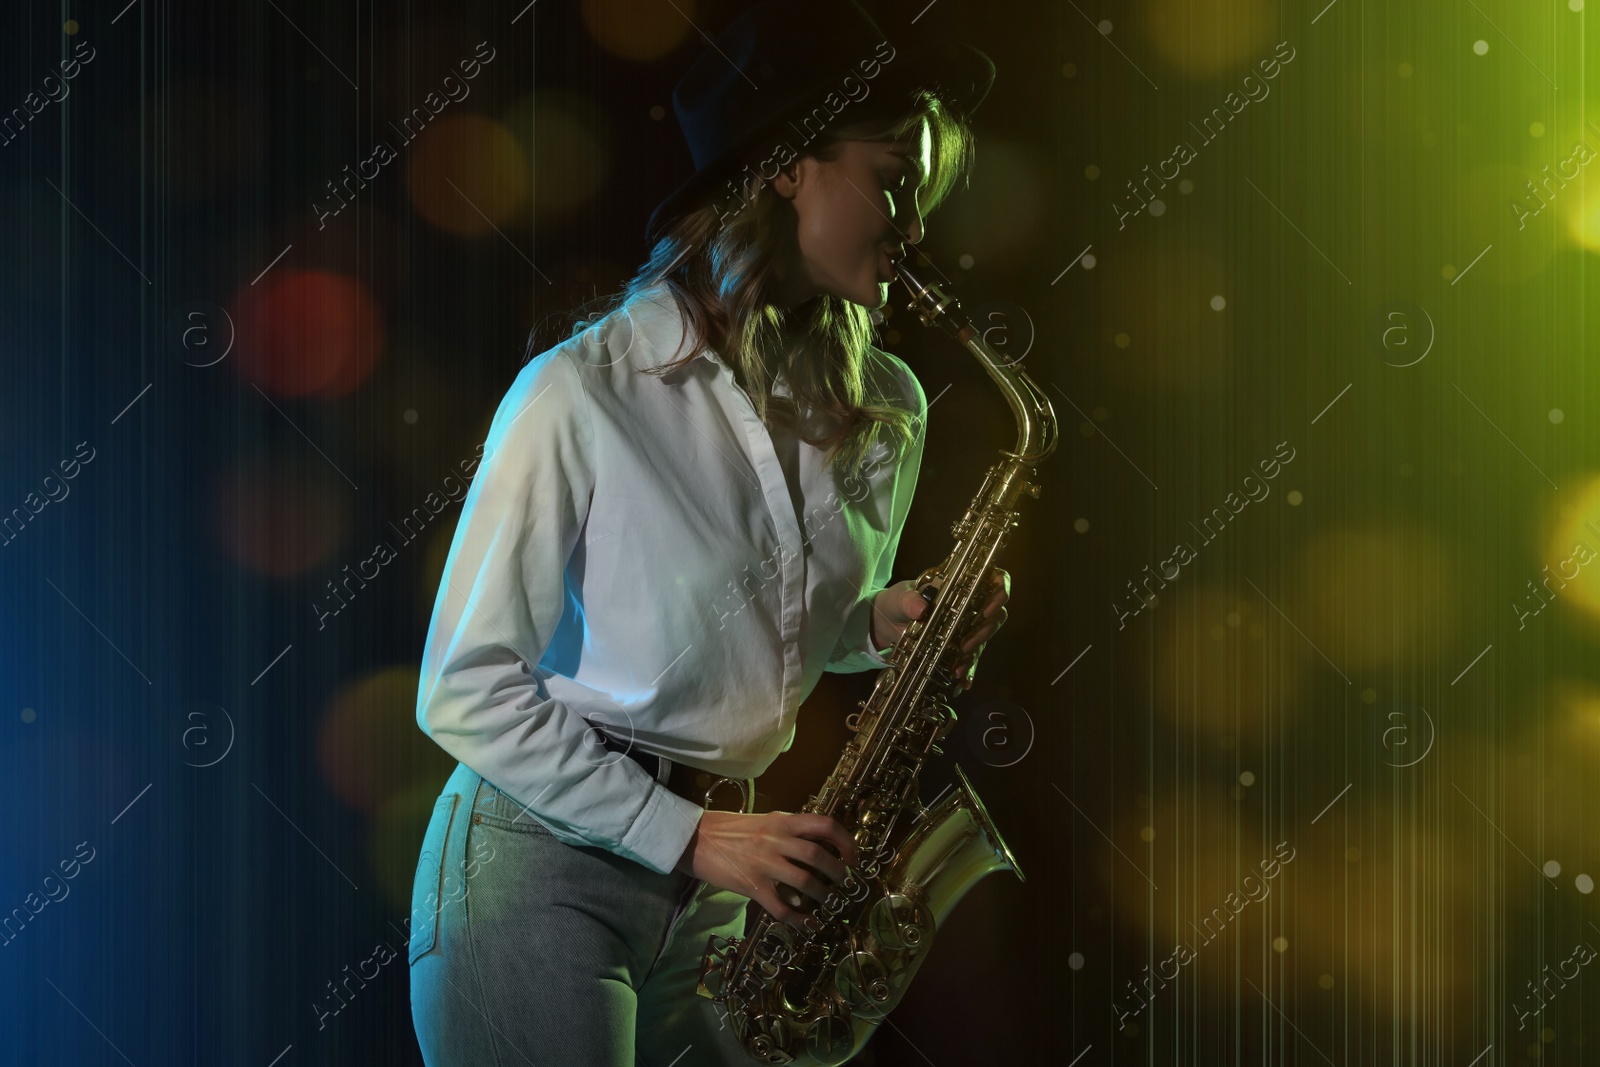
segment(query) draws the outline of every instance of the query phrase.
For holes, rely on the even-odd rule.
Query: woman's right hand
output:
[[[846,863],[859,863],[859,848],[838,820],[819,814],[773,812],[754,814],[709,810],[702,812],[696,830],[677,865],[677,870],[724,889],[752,898],[777,919],[806,932],[807,911],[789,906],[779,895],[776,884],[782,882],[823,903],[846,874]]]

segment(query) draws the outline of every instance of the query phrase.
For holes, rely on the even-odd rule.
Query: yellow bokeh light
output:
[[[1456,578],[1449,550],[1432,532],[1421,528],[1350,528],[1329,532],[1308,543],[1302,556],[1301,573],[1307,597],[1303,607],[1278,602],[1296,621],[1315,650],[1309,653],[1317,663],[1325,656],[1341,671],[1419,659],[1451,644],[1458,620]]]
[[[1483,810],[1481,815],[1462,803],[1461,827],[1487,840],[1517,842],[1522,854],[1505,845],[1499,861],[1507,872],[1517,869],[1531,877],[1538,871],[1546,877],[1600,874],[1600,851],[1590,830],[1592,813],[1600,802],[1600,687],[1587,680],[1551,679],[1537,696],[1525,696],[1508,709],[1507,721],[1520,724],[1519,729],[1502,738],[1467,733],[1442,751],[1441,780],[1449,780]],[[1537,883],[1518,883],[1519,890],[1537,894]],[[1485,815],[1496,820],[1498,830],[1484,822]]]
[[[397,910],[409,914],[413,906],[412,899],[420,848],[436,801],[448,776],[437,781],[425,779],[406,786],[382,801],[375,814],[369,846],[369,861],[385,899]],[[402,953],[397,934],[397,940],[389,942]]]
[[[1363,832],[1371,846],[1362,867],[1353,871],[1339,851],[1298,840],[1296,858],[1280,879],[1292,880],[1293,896],[1282,895],[1287,916],[1273,925],[1293,931],[1293,953],[1281,962],[1303,982],[1319,983],[1334,962],[1346,976],[1343,985],[1353,1002],[1380,1018],[1406,1018],[1405,997],[1420,996],[1443,1011],[1459,1012],[1474,994],[1474,975],[1466,964],[1476,908],[1473,880],[1460,874],[1474,869],[1476,833],[1495,834],[1468,805],[1457,800],[1458,808],[1481,823],[1476,828],[1464,818],[1443,832],[1378,805]],[[1455,837],[1458,826],[1468,828],[1468,838]]]
[[[694,30],[698,6],[691,0],[678,0],[671,4],[641,4],[634,0],[583,0],[580,10],[584,25],[601,49],[623,58],[643,62],[659,59],[676,49]]]
[[[536,167],[532,180],[533,225],[559,220],[596,197],[612,168],[615,140],[606,112],[589,97],[563,90],[545,90],[518,100],[504,112],[503,121]]]
[[[1146,28],[1152,44],[1165,59],[1192,78],[1209,78],[1270,56],[1273,31],[1279,17],[1275,9],[1261,0],[1155,0],[1146,10]]]
[[[1596,183],[1595,187],[1588,194],[1587,199],[1579,201],[1569,217],[1568,227],[1570,236],[1579,246],[1592,251],[1600,251],[1600,183]]]
[[[1594,617],[1600,618],[1600,530],[1600,476],[1592,476],[1580,490],[1560,497],[1552,524],[1553,531],[1542,551],[1542,570],[1528,576],[1517,590],[1518,598],[1525,610],[1537,613],[1543,602],[1562,601]]]
[[[441,119],[427,127],[411,149],[407,178],[410,195],[417,212],[436,227],[469,237],[487,234],[511,220],[525,203],[529,190],[529,165],[522,148],[504,125],[474,114]]]
[[[1472,276],[1501,283],[1522,282],[1544,271],[1554,253],[1557,241],[1552,239],[1553,226],[1561,204],[1544,202],[1529,189],[1543,177],[1536,169],[1497,164],[1471,171],[1459,181],[1456,191],[1457,207],[1463,226],[1475,235],[1472,247],[1462,248],[1457,266],[1458,272],[1471,263]],[[1488,245],[1494,246],[1474,264],[1472,260]],[[1565,195],[1572,196],[1576,191],[1569,189]]]
[[[1154,607],[1160,628],[1157,642],[1155,699],[1158,709],[1176,724],[1186,728],[1255,736],[1264,726],[1269,710],[1285,715],[1299,707],[1294,703],[1276,705],[1275,696],[1293,689],[1299,678],[1299,662],[1295,656],[1284,656],[1257,635],[1256,627],[1225,625],[1231,614],[1253,624],[1271,609],[1262,603],[1239,600],[1238,593],[1222,586],[1204,585],[1188,591],[1176,589],[1160,594],[1165,602]]]
[[[376,814],[388,800],[414,786],[431,786],[437,793],[455,766],[455,761],[422,732],[415,719],[420,671],[414,666],[388,668],[369,675],[344,688],[332,701],[318,731],[318,755],[322,775],[336,796],[353,808]]]

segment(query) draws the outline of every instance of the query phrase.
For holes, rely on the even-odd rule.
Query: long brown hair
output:
[[[817,438],[801,436],[812,445],[827,448],[826,462],[852,471],[885,432],[903,448],[913,441],[916,414],[882,396],[868,395],[865,369],[874,328],[868,309],[826,292],[786,312],[769,300],[779,256],[793,250],[796,230],[793,204],[767,189],[751,165],[736,211],[718,206],[723,197],[712,194],[665,225],[646,262],[620,291],[578,310],[575,332],[599,323],[644,290],[665,282],[698,343],[681,358],[640,371],[661,375],[690,362],[708,346],[728,364],[764,423],[779,419],[794,427],[802,407],[823,415],[833,431]],[[864,105],[850,123],[831,127],[797,153],[826,161],[837,159],[843,140],[901,141],[928,122],[932,148],[930,171],[920,199],[924,216],[931,213],[967,174],[973,158],[973,136],[964,119],[930,91],[919,90],[908,103],[904,97]],[[792,398],[772,394],[773,373],[785,357],[792,357],[782,366]],[[745,161],[740,159],[729,170],[737,174]]]

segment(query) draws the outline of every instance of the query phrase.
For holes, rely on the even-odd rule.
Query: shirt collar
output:
[[[635,322],[642,327],[647,322],[660,325],[660,332],[650,335],[661,339],[663,349],[676,338],[678,331],[682,332],[683,338],[671,352],[661,352],[660,362],[669,362],[677,358],[684,349],[697,343],[699,337],[692,324],[683,317],[667,283],[662,281],[639,292],[631,314]],[[726,366],[726,362],[707,345],[697,354],[696,359],[705,359],[718,366]]]
[[[662,362],[671,361],[683,349],[683,345],[695,343],[697,336],[692,325],[683,318],[667,283],[662,281],[640,291],[636,298],[640,306],[632,312],[636,321],[648,317],[665,324],[660,336],[667,338],[672,336],[674,326],[684,331],[684,340],[674,352],[662,354]],[[697,355],[696,359],[704,359],[719,367],[726,367],[728,362],[706,345]],[[774,375],[774,391],[780,395],[791,395],[785,375],[781,369]]]

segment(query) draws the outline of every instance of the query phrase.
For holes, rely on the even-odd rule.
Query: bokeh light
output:
[[[1526,185],[1543,177],[1528,168],[1497,164],[1469,171],[1457,182],[1456,197],[1463,243],[1457,251],[1456,272],[1471,268],[1470,276],[1501,283],[1512,283],[1533,278],[1546,268],[1557,247],[1561,204],[1555,201],[1544,207]],[[1565,195],[1572,196],[1572,210],[1577,207],[1577,189],[1569,188]],[[1513,205],[1521,203],[1527,211],[1514,210]]]
[[[367,378],[379,359],[386,337],[382,312],[364,284],[351,277],[323,270],[273,271],[240,289],[230,310],[238,337],[236,368],[241,377],[270,394],[289,397],[312,396],[334,397],[349,394]]]
[[[415,666],[388,668],[369,675],[342,689],[331,702],[318,730],[318,757],[322,775],[335,795],[352,807],[371,814],[401,791],[418,784],[432,787],[437,794],[456,762],[422,732],[415,721],[419,674]]]
[[[1516,600],[1527,610],[1537,610],[1540,602],[1537,598],[1559,600],[1583,612],[1592,620],[1600,620],[1600,528],[1600,475],[1592,475],[1575,490],[1563,491],[1553,508],[1555,515],[1548,541],[1543,547],[1541,569],[1536,572],[1531,569],[1524,581],[1533,583],[1533,588],[1523,585],[1516,590]]]
[[[1585,678],[1553,678],[1536,694],[1515,694],[1504,721],[1515,726],[1501,735],[1466,734],[1440,749],[1440,778],[1477,806],[1475,810],[1458,795],[1460,826],[1493,852],[1496,866],[1485,876],[1515,907],[1536,908],[1541,890],[1537,877],[1554,870],[1565,879],[1600,876],[1600,844],[1591,815],[1600,805],[1600,685]]]
[[[1273,32],[1278,19],[1276,9],[1261,0],[1155,0],[1145,10],[1145,22],[1150,41],[1161,55],[1176,68],[1193,78],[1209,78],[1270,56]]]
[[[612,171],[616,141],[609,115],[591,98],[566,90],[552,89],[519,99],[506,110],[502,119],[528,158],[539,161],[532,179],[532,209],[534,225],[565,220],[573,210],[595,199]]]
[[[582,0],[580,8],[583,23],[595,42],[604,50],[622,58],[643,62],[659,59],[671,52],[693,34],[699,6],[691,0],[677,0],[670,4],[640,4],[633,0]]]
[[[1450,646],[1458,629],[1457,586],[1460,572],[1454,555],[1432,531],[1417,527],[1394,528],[1350,526],[1318,535],[1306,544],[1299,561],[1299,580],[1305,591],[1304,610],[1290,603],[1278,602],[1297,623],[1311,645],[1343,672],[1394,662],[1411,662]]]
[[[1345,993],[1378,1018],[1413,1019],[1418,1001],[1451,1017],[1468,1004],[1479,978],[1472,963],[1474,916],[1484,902],[1479,894],[1483,883],[1466,872],[1477,870],[1481,855],[1470,834],[1476,831],[1460,814],[1479,817],[1460,801],[1445,831],[1434,821],[1384,809],[1361,820],[1362,847],[1353,859],[1303,838],[1286,875],[1293,880],[1290,951],[1284,964],[1308,987],[1324,973],[1339,972]]]
[[[305,265],[296,259],[303,249],[314,249],[316,269],[358,279],[381,307],[392,307],[408,281],[410,241],[390,215],[374,206],[371,200],[359,199],[353,209],[320,222],[314,210],[290,218],[262,232],[251,244],[263,249],[266,260],[288,246],[293,247],[274,267],[279,274]],[[325,206],[330,198],[325,194],[320,200]],[[256,287],[266,284],[266,277]],[[394,179],[399,180],[398,167]]]
[[[1180,985],[1208,984],[1231,975],[1239,948],[1264,944],[1266,908],[1290,881],[1288,876],[1299,855],[1286,868],[1280,863],[1273,878],[1262,881],[1260,861],[1273,859],[1273,845],[1223,792],[1194,789],[1180,803],[1170,798],[1156,797],[1149,812],[1120,815],[1111,833],[1125,857],[1107,848],[1097,866],[1107,894],[1112,897],[1118,920],[1149,941],[1155,959],[1167,959],[1178,945],[1187,945],[1194,955],[1177,980]],[[1254,889],[1261,900],[1248,902],[1235,913],[1227,905],[1230,893],[1242,900],[1241,877],[1252,873],[1266,889]],[[1147,886],[1140,872],[1151,880],[1168,904],[1151,909]],[[1170,982],[1154,994],[1171,1006],[1178,991]],[[1223,909],[1226,920],[1214,916],[1213,909]],[[1132,1003],[1125,991],[1118,1000]]]
[[[529,193],[529,165],[522,149],[506,127],[481,115],[461,114],[434,121],[410,147],[406,178],[412,203],[419,214],[436,227],[465,236],[484,235],[509,222],[522,207]]]
[[[436,780],[424,778],[396,790],[381,802],[375,814],[370,841],[369,859],[382,893],[389,903],[402,914],[409,915],[412,910],[412,897],[420,849],[433,809],[449,773],[448,769]],[[398,946],[398,935],[389,943],[403,953],[406,949]],[[466,892],[470,894],[472,887],[469,881]]]
[[[1292,714],[1301,702],[1283,699],[1284,693],[1294,693],[1299,677],[1297,650],[1269,640],[1265,624],[1272,609],[1246,590],[1244,595],[1221,586],[1206,585],[1162,594],[1162,602],[1149,610],[1158,614],[1160,626],[1153,693],[1157,706],[1172,722],[1190,728],[1251,737],[1260,736],[1270,714]],[[1190,575],[1180,573],[1179,584]]]

